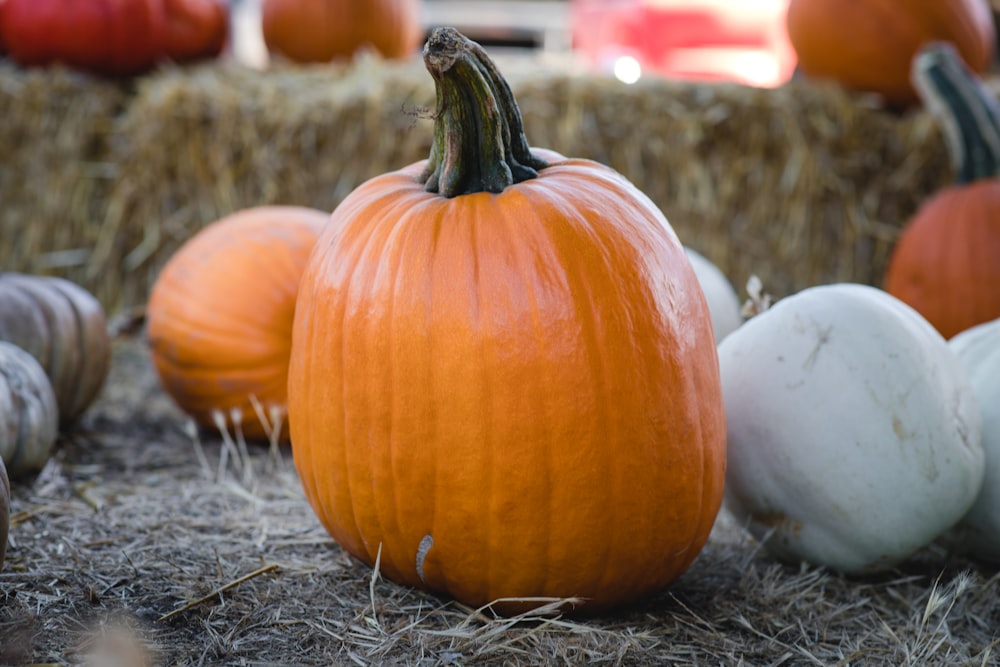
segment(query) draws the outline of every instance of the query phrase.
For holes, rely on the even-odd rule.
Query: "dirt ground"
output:
[[[385,581],[341,551],[322,529],[304,498],[287,447],[275,455],[265,446],[251,445],[248,457],[231,454],[217,433],[195,433],[158,387],[141,335],[115,341],[112,372],[101,398],[73,432],[64,436],[53,459],[37,478],[14,483],[9,559],[0,573],[0,664],[121,666],[164,665],[582,665],[1000,665],[1000,577],[994,569],[955,556],[937,544],[896,570],[876,578],[850,580],[820,569],[776,562],[724,514],[699,559],[675,584],[652,600],[617,614],[588,619],[526,617],[503,619]]]

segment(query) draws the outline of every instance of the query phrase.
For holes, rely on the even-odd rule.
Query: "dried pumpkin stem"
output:
[[[435,81],[437,102],[435,121],[434,140],[425,170],[421,176],[427,190],[449,197],[480,192],[498,193],[512,185],[535,177],[548,163],[531,153],[525,136],[519,109],[509,86],[483,48],[451,28],[436,28],[424,46],[423,55],[425,65]]]
[[[1000,177],[1000,104],[979,79],[964,63],[954,46],[949,43],[932,43],[920,51],[914,60],[912,70],[913,82],[926,106],[942,123],[946,141],[957,171],[957,181],[961,183]]]

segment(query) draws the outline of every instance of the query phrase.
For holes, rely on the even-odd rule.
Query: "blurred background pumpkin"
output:
[[[263,439],[271,434],[273,412],[284,418],[292,325],[299,280],[319,233],[330,218],[326,212],[301,207],[264,206],[241,210],[210,224],[186,241],[164,265],[151,290],[147,311],[147,328],[153,362],[165,389],[178,406],[203,426],[216,426],[219,415],[229,424],[236,409],[245,436]]]
[[[360,49],[369,48],[386,58],[404,58],[416,53],[423,37],[419,0],[282,0],[262,0],[262,25],[265,44],[273,52],[297,62],[326,62],[335,59],[349,59]]]
[[[68,280],[50,276],[38,276],[10,272],[0,274],[0,339],[21,347],[36,358],[51,382],[59,406],[60,422],[64,427],[76,420],[97,397],[109,372],[111,352],[106,316],[101,305],[89,291]]]
[[[221,0],[130,0],[126,2],[111,0],[4,0],[0,5],[0,39],[15,62],[27,66],[41,66],[57,63],[106,75],[133,75],[145,72],[166,58],[181,61],[217,55],[222,49],[228,29],[228,4]]]

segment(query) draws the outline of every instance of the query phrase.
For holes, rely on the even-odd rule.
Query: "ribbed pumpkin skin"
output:
[[[40,471],[48,460],[58,434],[59,413],[55,395],[47,375],[35,357],[16,345],[7,341],[0,341],[0,455],[10,476],[15,478]]]
[[[147,309],[147,327],[153,362],[166,392],[201,425],[213,427],[213,411],[221,411],[227,418],[233,408],[241,409],[243,434],[257,439],[268,435],[254,412],[251,394],[266,407],[275,406],[284,411],[292,324],[299,279],[320,231],[330,217],[322,211],[299,207],[263,206],[238,211],[206,227],[188,240],[168,261],[154,283]]]
[[[989,179],[943,189],[926,202],[904,229],[891,255],[885,278],[885,289],[921,313],[946,339],[977,324],[1000,317],[1000,188],[1000,179]]]
[[[264,0],[262,7],[262,26],[264,40],[269,49],[297,62],[325,62],[340,58],[349,58],[362,47],[369,45],[385,58],[403,58],[414,53],[422,37],[420,18],[420,3],[415,0],[282,0]]]
[[[988,66],[995,44],[995,31],[988,3],[984,0],[789,0],[787,26],[789,38],[797,54],[801,72],[812,77],[833,79],[854,90],[881,93],[891,105],[904,106],[917,102],[918,96],[910,81],[910,63],[921,45],[933,41],[949,41],[954,43],[969,66],[977,72],[983,72]]]
[[[59,422],[64,426],[74,422],[97,398],[110,370],[111,346],[104,310],[95,297],[83,287],[62,278],[9,272],[0,274],[0,340],[8,341],[27,351],[38,360],[51,382],[59,407]]]
[[[598,164],[536,150],[553,165],[498,195],[479,193],[448,199],[426,192],[417,180],[422,164],[367,181],[338,207],[304,273],[297,306],[289,378],[289,415],[294,459],[308,499],[330,533],[351,554],[372,565],[381,547],[380,572],[392,579],[478,605],[509,596],[588,597],[586,612],[614,606],[654,593],[685,571],[704,545],[720,505],[725,471],[725,427],[717,358],[708,308],[679,241],[654,205],[619,175]]]

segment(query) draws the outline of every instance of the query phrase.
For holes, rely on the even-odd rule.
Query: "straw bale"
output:
[[[115,166],[107,161],[107,142],[114,120],[128,97],[123,85],[97,79],[63,68],[21,69],[0,60],[0,202],[0,270],[13,269],[37,273],[57,273],[79,279],[88,255],[110,186],[116,175]]]
[[[951,179],[952,168],[936,124],[926,112],[901,117],[884,112],[863,97],[851,96],[836,86],[797,81],[773,90],[726,84],[699,84],[650,78],[630,86],[608,79],[589,77],[547,77],[524,83],[518,95],[531,142],[609,164],[629,178],[661,208],[682,240],[714,261],[741,290],[751,274],[758,274],[769,292],[778,297],[820,282],[849,281],[879,284],[893,243],[900,228],[927,195]]]
[[[141,303],[164,260],[185,240],[204,225],[237,209],[264,204],[295,204],[329,211],[363,180],[414,161],[429,150],[430,128],[415,132],[417,112],[433,102],[433,84],[427,75],[414,75],[411,67],[385,67],[372,57],[353,66],[281,68],[262,73],[226,64],[165,70],[143,81],[119,124],[111,155],[123,174],[110,193],[98,245],[91,263],[94,278],[115,266],[123,279],[101,290],[103,299],[120,304]]]
[[[647,78],[632,86],[523,58],[500,62],[521,104],[529,142],[574,156],[589,157],[617,168],[661,207],[683,241],[717,263],[740,290],[752,273],[760,276],[767,290],[777,297],[816,283],[846,280],[878,284],[898,230],[926,196],[951,179],[952,169],[935,121],[919,110],[900,117],[880,110],[871,102],[833,87],[798,81],[772,91],[729,84],[697,84]],[[52,250],[61,249],[83,266],[66,267],[68,275],[93,291],[109,311],[142,304],[159,269],[176,248],[202,226],[234,210],[259,204],[294,204],[330,210],[364,179],[426,157],[432,136],[433,82],[418,59],[401,63],[366,57],[351,65],[296,66],[281,64],[263,73],[223,62],[188,68],[165,68],[140,80],[108,134],[107,117],[94,111],[101,103],[90,96],[113,88],[90,86],[71,107],[74,119],[89,113],[99,138],[85,141],[83,130],[60,132],[61,145],[36,130],[32,142],[51,155],[39,179],[61,184],[48,190],[49,198],[18,199],[1,214],[4,230],[37,219],[39,239],[9,254],[15,265],[52,263]],[[0,169],[0,193],[28,182],[25,150]],[[38,113],[63,118],[68,97],[53,80]],[[97,159],[83,147],[107,149]],[[111,179],[82,178],[93,171]]]

